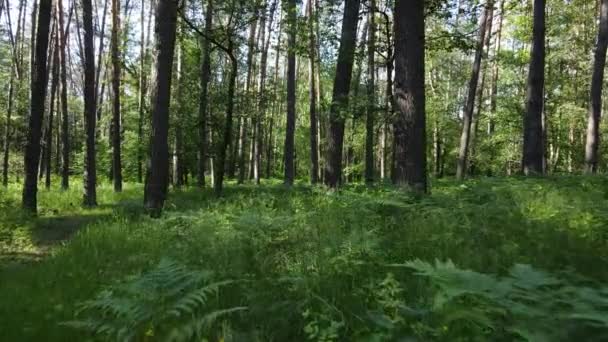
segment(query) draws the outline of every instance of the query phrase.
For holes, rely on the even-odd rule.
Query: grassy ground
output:
[[[122,194],[113,194],[109,186],[99,187],[99,207],[90,211],[80,208],[81,188],[62,193],[56,189],[39,192],[40,214],[38,219],[25,217],[18,210],[20,187],[15,184],[0,192],[0,339],[8,341],[78,341],[89,335],[58,324],[74,318],[77,303],[93,298],[103,287],[150,269],[163,258],[170,258],[191,268],[210,270],[216,279],[246,280],[246,285],[221,292],[216,300],[219,306],[245,305],[250,309],[246,313],[233,316],[221,329],[249,334],[241,340],[318,340],[349,339],[372,332],[365,317],[370,308],[389,307],[385,293],[393,300],[411,304],[427,302],[431,295],[427,282],[413,276],[411,271],[392,268],[386,265],[416,259],[429,261],[451,259],[458,267],[502,275],[516,262],[555,272],[570,269],[574,273],[605,284],[608,280],[608,178],[559,177],[543,179],[490,179],[472,180],[462,184],[449,181],[436,182],[431,196],[416,198],[387,187],[350,186],[336,194],[302,185],[289,190],[273,183],[257,186],[228,186],[224,198],[216,199],[211,192],[192,189],[172,192],[163,218],[155,221],[146,217],[141,208],[141,186],[128,184]],[[455,340],[452,332],[435,330],[430,326],[417,326],[417,336],[432,336],[438,340]],[[464,337],[466,341],[485,340],[482,330],[478,338]]]

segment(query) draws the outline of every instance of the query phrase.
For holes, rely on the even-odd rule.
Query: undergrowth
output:
[[[134,340],[163,340],[180,326],[165,308],[210,284],[227,282],[189,313],[187,317],[203,318],[212,313],[227,313],[190,336],[229,341],[327,341],[346,340],[381,341],[408,338],[424,341],[455,341],[570,340],[575,339],[600,341],[606,334],[608,265],[608,180],[597,177],[559,177],[543,179],[479,179],[463,183],[437,182],[431,196],[416,198],[387,186],[369,187],[352,185],[336,193],[300,185],[290,190],[271,182],[259,186],[228,186],[224,197],[217,199],[210,190],[190,189],[172,192],[163,219],[149,220],[141,209],[141,186],[128,185],[124,194],[114,195],[108,185],[99,189],[100,208],[90,211],[80,208],[81,188],[64,192],[40,190],[40,218],[23,217],[18,210],[18,184],[0,192],[0,330],[5,340],[58,341],[102,338],[91,322],[114,322],[119,317],[98,307],[106,300],[155,309],[152,316],[123,318]],[[167,296],[152,285],[146,286],[153,294],[142,293],[130,287],[168,262],[178,271],[197,278],[175,296]]]

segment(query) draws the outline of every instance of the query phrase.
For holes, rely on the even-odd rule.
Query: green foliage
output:
[[[164,218],[153,220],[144,215],[141,203],[142,185],[126,184],[123,194],[114,194],[110,183],[98,187],[100,207],[91,211],[80,208],[81,183],[73,178],[71,191],[60,192],[58,188],[39,190],[40,212],[38,219],[19,215],[19,183],[0,190],[0,328],[4,340],[80,341],[92,337],[87,331],[72,329],[59,323],[76,320],[85,321],[114,322],[117,316],[95,309],[82,311],[81,303],[102,301],[127,302],[160,309],[152,320],[154,339],[163,339],[193,316],[186,314],[174,324],[167,308],[197,290],[224,279],[240,280],[223,286],[195,310],[199,319],[212,312],[247,306],[247,310],[221,317],[212,327],[200,330],[211,341],[223,337],[225,341],[388,341],[406,338],[423,341],[511,341],[519,339],[514,327],[543,332],[550,326],[558,333],[571,333],[565,340],[602,341],[602,324],[590,315],[606,313],[604,284],[608,281],[608,182],[600,177],[551,177],[544,179],[505,178],[471,180],[464,183],[435,181],[432,196],[416,198],[388,186],[370,187],[352,184],[336,192],[297,184],[289,191],[278,181],[263,181],[262,186],[229,184],[222,199],[214,196],[212,189],[184,189],[170,193]],[[168,291],[149,277],[162,259],[171,260],[187,279],[190,275],[203,274],[202,280],[162,303]],[[452,260],[459,268],[431,265],[426,270],[434,277],[416,276],[402,262],[414,260]],[[513,275],[509,271],[516,263],[535,267]],[[146,291],[128,290],[141,281],[146,278]],[[141,335],[149,331],[143,322],[133,333]],[[556,279],[559,284],[539,285],[544,279]],[[111,291],[110,299],[97,296],[105,290]],[[118,323],[125,327],[137,321],[122,320]],[[451,279],[447,290],[443,290],[443,279]],[[170,276],[160,284],[174,284]],[[182,281],[170,286],[181,289]],[[530,299],[544,302],[536,306]],[[435,305],[440,297],[444,305]]]
[[[162,259],[156,268],[134,279],[105,289],[94,299],[81,303],[77,313],[78,319],[62,323],[67,326],[86,331],[110,341],[140,341],[144,340],[173,341],[187,341],[212,335],[211,328],[216,321],[226,315],[247,309],[244,307],[212,310],[213,296],[217,296],[221,288],[233,284],[233,281],[210,282],[211,272],[191,271],[170,260]]]

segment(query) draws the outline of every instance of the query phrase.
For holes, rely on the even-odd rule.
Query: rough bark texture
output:
[[[396,0],[395,12],[395,98],[397,114],[394,124],[395,128],[395,162],[394,179],[397,186],[406,186],[417,192],[427,192],[426,157],[425,106],[425,41],[424,0]]]
[[[348,104],[348,97],[350,90],[356,45],[357,35],[357,27],[359,16],[360,0],[346,0],[345,2],[341,36],[332,99],[329,116],[330,125],[327,140],[327,153],[325,169],[325,184],[332,188],[336,188],[341,181],[342,175],[342,153],[344,138],[345,120],[343,111],[347,110]]]
[[[309,32],[309,80],[310,86],[309,90],[310,104],[309,108],[310,116],[310,144],[311,164],[310,179],[312,184],[318,183],[319,173],[318,124],[316,82],[316,61],[317,57],[316,46],[316,38],[315,22],[317,13],[314,12],[314,5],[313,0],[308,0],[307,9]]]
[[[37,203],[38,167],[40,155],[40,141],[41,137],[48,77],[47,68],[47,56],[50,24],[52,4],[52,0],[40,0],[39,12],[36,33],[36,37],[35,54],[32,62],[32,68],[35,72],[32,75],[31,102],[30,107],[29,125],[24,162],[25,162],[25,179],[22,197],[22,205],[24,209],[35,213],[37,210]]]
[[[112,0],[112,13],[111,54],[113,71],[112,74],[112,82],[113,98],[112,109],[113,113],[112,118],[112,149],[113,153],[112,164],[112,171],[114,183],[114,192],[122,192],[122,172],[121,149],[121,103],[120,99],[121,95],[120,85],[121,81],[120,37],[119,39],[120,29],[120,0]]]
[[[585,156],[586,173],[596,173],[598,168],[598,152],[600,141],[599,124],[600,126],[602,107],[602,96],[604,72],[606,61],[606,56],[608,44],[608,0],[601,0],[600,9],[600,18],[597,41],[594,60],[593,74],[591,82],[590,105],[588,116],[588,121]]]
[[[534,0],[533,40],[531,51],[531,58],[527,84],[526,108],[524,116],[524,132],[522,168],[525,175],[540,175],[544,174],[543,162],[544,156],[543,128],[542,121],[544,98],[544,91],[545,47],[545,0]]]
[[[61,69],[60,73],[61,85],[61,137],[62,151],[61,188],[66,191],[69,187],[70,146],[69,137],[69,117],[67,91],[67,70],[68,66],[66,54],[66,47],[69,30],[68,27],[64,27],[64,18],[62,0],[58,0],[58,9],[59,25],[61,28],[61,44],[60,51]]]
[[[92,16],[92,7],[91,0],[82,0],[83,14],[84,42],[84,63],[85,67],[84,74],[84,115],[86,142],[86,146],[84,168],[84,189],[83,204],[89,207],[97,205],[96,194],[96,147],[95,143],[96,127],[96,105],[95,82],[94,38],[94,32]]]
[[[486,4],[480,22],[480,30],[473,64],[473,68],[469,84],[467,101],[465,105],[461,137],[460,140],[459,154],[457,166],[457,179],[461,180],[466,177],[467,168],[469,153],[469,148],[471,137],[471,129],[476,98],[482,59],[487,26],[487,19],[491,12],[493,1],[489,0]]]
[[[289,27],[288,38],[288,51],[287,82],[287,106],[286,129],[284,151],[284,160],[285,164],[284,177],[284,183],[289,186],[293,185],[295,174],[295,166],[294,162],[295,148],[296,93],[296,85],[295,81],[296,69],[296,45],[297,25],[296,0],[288,0],[287,5],[287,19]]]
[[[208,113],[208,89],[211,67],[211,53],[209,41],[203,37],[201,40],[202,55],[200,87],[199,110],[199,150],[197,176],[197,184],[200,188],[205,186],[205,176],[208,145],[207,129]],[[206,35],[211,35],[213,27],[213,0],[207,0],[207,10],[205,14],[205,29]]]
[[[367,107],[366,130],[365,168],[365,182],[368,184],[373,183],[374,179],[374,127],[376,103],[375,88],[375,64],[376,42],[375,36],[376,34],[376,23],[375,18],[376,4],[376,0],[370,0],[370,6],[368,20],[368,33],[367,80]]]
[[[176,2],[172,0],[158,0],[155,15],[156,20],[155,25],[155,51],[156,55],[155,62],[155,71],[156,79],[153,98],[152,123],[152,132],[150,154],[150,165],[149,174],[146,184],[145,206],[150,212],[151,216],[156,217],[160,216],[167,195],[169,164],[168,132],[169,128],[169,110],[171,91],[171,84],[174,52],[176,36],[177,6]]]
[[[54,40],[55,43],[52,56],[50,100],[49,103],[49,112],[48,125],[45,140],[45,151],[44,155],[46,167],[45,172],[45,185],[46,189],[50,189],[51,185],[51,167],[53,135],[54,122],[55,102],[59,78],[59,51],[60,46],[58,33],[56,33]]]

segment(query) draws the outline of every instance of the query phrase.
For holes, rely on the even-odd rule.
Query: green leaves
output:
[[[94,299],[82,303],[76,320],[62,323],[73,328],[90,332],[100,336],[109,341],[135,341],[145,338],[155,340],[187,341],[209,335],[215,322],[224,316],[246,310],[246,307],[236,307],[224,309],[216,308],[211,297],[219,295],[220,289],[235,283],[230,280],[209,283],[212,273],[205,271],[192,271],[168,259],[163,259],[154,269],[124,283],[112,286],[102,292]]]

